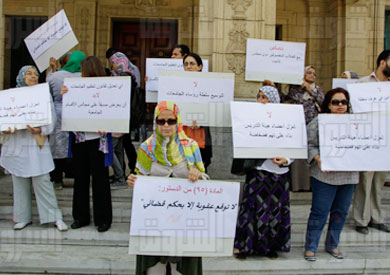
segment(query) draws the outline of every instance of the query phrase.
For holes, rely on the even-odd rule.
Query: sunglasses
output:
[[[157,125],[164,126],[166,123],[171,126],[174,125],[178,124],[177,123],[177,119],[167,119],[169,120],[161,119],[156,119],[156,121]]]
[[[341,100],[332,100],[331,103],[333,106],[337,106],[341,103],[343,105],[348,105],[348,101],[344,99],[343,100],[339,101]]]

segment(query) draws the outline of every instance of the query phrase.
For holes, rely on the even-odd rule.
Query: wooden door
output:
[[[113,21],[113,43],[112,47],[117,50],[126,54],[131,61],[140,69],[141,75],[141,86],[144,87],[145,68],[146,58],[170,58],[173,47],[177,44],[177,20],[161,19],[152,19],[147,18],[143,19],[133,19],[125,21]]]

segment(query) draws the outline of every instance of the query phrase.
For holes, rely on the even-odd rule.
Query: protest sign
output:
[[[42,126],[50,124],[52,120],[51,111],[51,97],[48,83],[5,90],[0,92],[0,130],[3,131],[8,130],[9,126],[12,129],[26,129],[28,125],[35,127]]]
[[[240,184],[236,182],[202,181],[202,180],[192,183],[186,179],[147,177],[139,176],[136,181],[133,196],[130,231],[129,254],[148,255],[193,256],[204,256],[208,255],[221,256],[231,255],[235,232],[238,209],[239,192]]]
[[[284,157],[302,159],[307,158],[307,139],[305,119],[302,105],[278,104],[267,103],[267,104],[244,102],[231,102],[231,110],[234,153],[234,158],[261,158]]]
[[[93,77],[71,78],[65,78],[64,85],[70,90],[63,95],[62,126],[62,131],[74,131],[95,132],[99,131],[125,133],[129,133],[131,86],[130,81],[130,77],[124,76],[122,77]]]
[[[246,65],[245,74],[245,80],[250,81],[259,81],[270,80],[274,82],[281,83],[295,84],[299,85],[303,83],[305,60],[306,43],[302,43],[255,39],[247,39]]]
[[[146,58],[146,73],[147,79],[146,83],[145,90],[149,91],[153,91],[158,92],[158,87],[159,71],[184,71],[183,63],[183,59],[165,58]],[[202,72],[208,72],[208,60],[203,60],[203,65]]]
[[[390,82],[369,82],[367,83],[363,83],[347,84],[348,89],[350,96],[351,105],[354,113],[370,112],[390,110]]]
[[[387,160],[390,153],[390,144],[388,140],[390,128],[388,127],[388,123],[390,116],[390,112],[371,112],[373,113],[355,114],[344,114],[340,115],[334,114],[318,114],[321,166],[322,170],[327,171],[390,171],[390,162]]]
[[[342,88],[348,91],[347,84],[351,84],[354,83],[360,79],[351,79],[337,78],[333,78],[332,83],[332,89],[338,88]]]
[[[197,120],[197,124],[201,126],[226,127],[231,127],[230,116],[229,103],[234,100],[234,74],[228,73],[205,73],[195,72],[173,71],[160,71],[159,82],[158,101],[170,100],[174,102],[178,105],[181,112],[184,125],[192,125],[192,120]]]
[[[40,72],[42,72],[49,67],[50,56],[58,59],[78,44],[77,38],[75,36],[64,10],[60,10],[57,14],[52,17],[32,33],[24,40],[28,50]]]

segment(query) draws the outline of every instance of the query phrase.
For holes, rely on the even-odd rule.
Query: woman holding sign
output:
[[[188,178],[189,181],[195,182],[199,179],[208,177],[205,172],[198,145],[193,139],[188,138],[183,130],[180,114],[177,105],[169,101],[163,101],[156,106],[154,117],[154,134],[141,144],[138,154],[136,166],[136,172],[141,175],[145,175],[167,177]],[[167,269],[173,270],[171,274],[202,275],[202,262],[200,257],[174,257],[152,256],[137,256],[136,275],[151,274],[166,274]],[[127,181],[129,185],[133,187],[137,178],[135,175],[131,174]]]
[[[275,258],[279,257],[276,251],[290,252],[290,207],[289,196],[288,167],[292,160],[285,158],[276,157],[271,159],[252,159],[244,161],[244,169],[246,172],[246,180],[244,185],[243,196],[238,217],[234,247],[234,254],[237,259],[245,259],[247,255],[261,255]],[[269,103],[280,103],[280,97],[277,89],[271,86],[263,86],[259,91],[257,97],[257,102],[264,104]]]
[[[49,74],[46,79],[49,85],[51,94],[53,98],[57,119],[55,128],[49,139],[52,154],[54,159],[55,169],[50,173],[51,179],[54,183],[56,189],[63,189],[63,173],[73,175],[71,160],[68,156],[68,151],[69,133],[62,131],[61,127],[62,125],[62,100],[61,89],[65,78],[80,77],[81,75],[81,68],[80,64],[82,60],[86,58],[85,54],[80,51],[74,51],[70,56],[67,64],[58,71]]]
[[[80,132],[70,133],[70,143],[69,145],[75,169],[75,175],[72,212],[74,221],[71,226],[72,229],[77,229],[89,225],[90,221],[90,204],[89,200],[90,180],[90,175],[92,175],[92,186],[93,212],[94,222],[98,232],[105,232],[110,228],[112,221],[112,207],[108,168],[113,163],[113,153],[111,133]],[[105,77],[106,73],[100,60],[94,56],[90,56],[81,61],[81,73],[82,77]],[[69,89],[65,86],[62,86],[61,94],[66,93]]]
[[[0,160],[0,165],[6,169],[12,176],[14,194],[14,215],[13,219],[17,223],[13,226],[15,230],[21,230],[32,223],[32,200],[31,187],[33,187],[37,203],[40,220],[41,224],[55,222],[57,229],[63,232],[69,228],[62,220],[62,214],[59,208],[53,186],[50,181],[49,172],[54,169],[54,164],[47,137],[54,129],[56,121],[56,116],[53,104],[51,104],[52,119],[50,124],[42,127],[32,127],[28,124],[26,129],[21,130],[11,129],[3,133],[10,135],[3,145]],[[25,66],[21,68],[17,77],[17,87],[32,86],[37,84],[39,75],[36,68],[32,66]]]
[[[316,78],[316,69],[310,65],[305,68],[305,73],[303,82],[301,86],[291,85],[287,97],[286,95],[286,100],[293,104],[302,104],[304,109],[306,124],[307,124],[317,116],[321,109],[320,107],[324,98],[323,92],[321,88],[315,84]],[[310,190],[309,169],[307,165],[305,160],[297,160],[292,164],[291,169],[292,191],[306,191]]]
[[[212,152],[212,141],[209,127],[202,127],[197,125],[197,121],[194,119],[192,126],[184,126],[183,128],[187,136],[195,140],[198,144],[200,148],[202,159],[207,172],[207,167],[211,164]],[[201,72],[203,67],[203,62],[199,55],[194,53],[190,53],[183,58],[184,71],[188,71]]]
[[[340,259],[345,258],[338,248],[339,238],[349,211],[355,186],[359,180],[359,172],[330,172],[322,171],[321,166],[321,158],[319,149],[318,126],[318,119],[314,118],[309,124],[307,128],[308,136],[308,161],[310,164],[310,170],[312,190],[312,205],[307,227],[304,258],[309,261],[315,261],[317,256],[315,256],[322,231],[330,214],[328,229],[325,244],[325,250],[335,258]],[[336,88],[327,92],[322,105],[322,113],[343,114],[350,112],[348,92],[341,88]]]

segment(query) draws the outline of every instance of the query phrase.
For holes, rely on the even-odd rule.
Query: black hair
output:
[[[182,56],[185,56],[189,54],[190,52],[190,50],[188,46],[183,44],[177,44],[174,48],[174,49],[179,48]]]
[[[190,53],[184,57],[183,60],[183,65],[187,57],[191,57],[190,56],[194,58],[195,59],[198,66],[202,65],[203,67],[203,63],[201,58],[198,54],[194,53]]]
[[[347,106],[347,110],[346,113],[350,113],[350,103],[349,105],[350,99],[349,94],[345,89],[341,88],[336,88],[328,91],[325,95],[322,105],[321,109],[321,113],[331,113],[330,108],[329,110],[329,105],[333,96],[338,93],[340,93],[344,94],[348,102]]]
[[[106,58],[108,59],[114,54],[118,51],[113,48],[109,48],[106,52]]]
[[[383,51],[379,54],[379,55],[377,59],[377,69],[380,65],[380,63],[383,59],[386,63],[387,61],[390,56],[390,50],[385,50]]]

